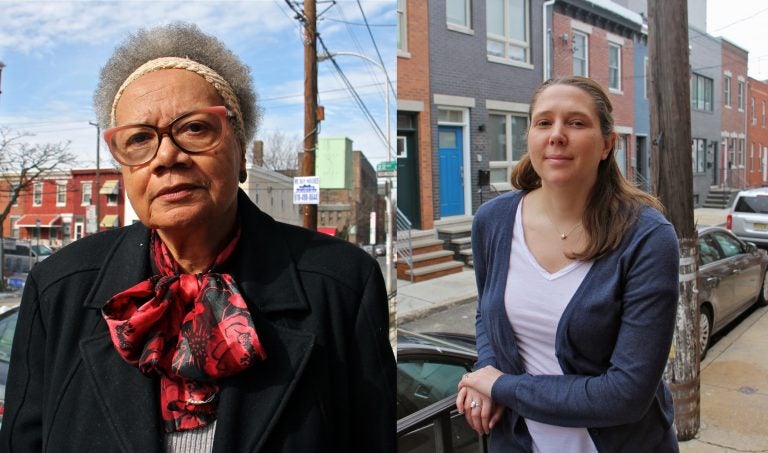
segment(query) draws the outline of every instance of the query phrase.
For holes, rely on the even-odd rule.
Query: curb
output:
[[[406,313],[402,313],[398,310],[397,319],[397,324],[408,323],[428,316],[438,311],[471,302],[476,301],[478,295],[467,295],[444,301],[424,307],[410,310]],[[417,299],[409,296],[404,296],[413,299]]]

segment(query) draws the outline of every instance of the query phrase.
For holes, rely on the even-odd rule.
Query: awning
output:
[[[105,215],[100,223],[101,228],[102,227],[109,228],[115,228],[119,226],[118,223],[118,215]]]
[[[50,227],[61,225],[61,216],[58,214],[26,214],[19,218],[15,225],[16,227],[31,228],[36,228],[38,219],[41,228],[52,228]]]
[[[109,180],[104,182],[99,192],[101,194],[112,195],[116,195],[119,193],[118,180]]]
[[[334,227],[318,227],[317,230],[319,232],[324,233],[331,236],[336,236],[336,228]]]

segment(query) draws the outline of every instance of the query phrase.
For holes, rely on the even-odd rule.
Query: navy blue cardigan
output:
[[[571,427],[586,427],[599,452],[677,452],[678,447],[673,425],[673,404],[670,391],[661,378],[669,354],[674,328],[678,296],[679,250],[675,232],[671,224],[656,210],[646,207],[623,239],[618,249],[595,262],[563,313],[556,331],[556,355],[564,376],[526,374],[504,306],[504,298],[516,210],[524,193],[515,191],[496,198],[480,207],[475,217],[472,232],[474,261],[479,296],[476,324],[478,355],[477,369],[490,364],[505,373],[492,386],[492,400],[508,408],[502,420],[491,432],[490,452],[531,451],[531,438],[522,417],[550,424]]]

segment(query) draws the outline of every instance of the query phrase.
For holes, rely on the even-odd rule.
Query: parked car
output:
[[[12,342],[16,326],[18,314],[18,304],[2,311],[5,307],[0,307],[0,425],[2,421],[4,409],[5,390],[7,379],[11,350]]]
[[[699,291],[701,356],[705,356],[712,336],[756,303],[765,306],[768,294],[765,282],[768,269],[768,253],[750,242],[744,242],[729,231],[719,227],[701,228],[698,233],[699,265],[698,287]]]
[[[739,192],[734,200],[726,222],[726,229],[732,231],[735,236],[745,241],[749,241],[761,246],[768,247],[768,188],[757,188]]]
[[[3,251],[4,255],[5,270],[6,274],[23,273],[29,272],[35,265],[50,256],[53,252],[50,248],[42,244],[33,244],[12,240],[4,239]]]
[[[460,334],[422,334],[398,329],[397,346],[398,353],[397,370],[397,411],[398,453],[451,451],[456,453],[487,452],[486,440],[474,432],[466,422],[463,415],[458,414],[455,405],[458,384],[463,375],[471,370],[476,360],[474,337]],[[450,448],[440,449],[441,442],[450,442]]]

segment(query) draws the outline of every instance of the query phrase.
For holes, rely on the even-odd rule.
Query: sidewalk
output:
[[[700,428],[694,439],[680,443],[681,453],[761,452],[768,453],[768,344],[768,308],[761,308],[754,312],[714,345],[701,365],[700,381],[701,385]],[[464,272],[414,284],[398,279],[397,308],[398,323],[409,322],[454,305],[475,301],[477,297],[473,270],[466,267]],[[695,209],[694,218],[697,226],[724,225],[729,209]]]

